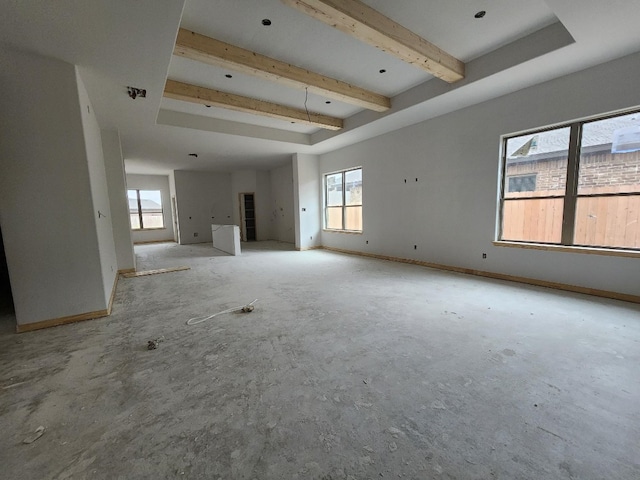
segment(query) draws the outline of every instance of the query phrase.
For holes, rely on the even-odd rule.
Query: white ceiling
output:
[[[226,171],[251,168],[267,169],[286,162],[292,153],[323,153],[343,146],[640,50],[640,2],[624,0],[411,0],[364,0],[367,4],[467,63],[467,78],[451,86],[422,71],[282,4],[279,0],[55,0],[0,0],[0,41],[78,65],[102,128],[119,128],[128,173],[165,173],[174,169]],[[162,98],[165,79],[169,78],[304,109],[306,92],[171,55],[179,26],[392,97],[392,108],[388,112],[376,113],[316,95],[306,96],[308,110],[345,119],[345,128],[337,133],[290,122]],[[126,85],[147,88],[148,98],[132,100],[126,95]],[[483,19],[473,18],[478,10],[488,11]],[[272,21],[271,27],[260,24],[265,17]]]

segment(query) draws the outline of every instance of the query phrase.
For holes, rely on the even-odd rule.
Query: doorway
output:
[[[256,232],[255,203],[255,193],[240,193],[240,215],[241,223],[240,227],[241,231],[241,236],[243,241],[254,241],[257,239]]]
[[[0,332],[7,332],[15,330],[15,313],[12,294],[7,263],[2,236],[2,232],[0,228]]]

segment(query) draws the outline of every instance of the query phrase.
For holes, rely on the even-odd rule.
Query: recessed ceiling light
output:
[[[483,18],[486,15],[486,11],[482,10],[478,12],[473,16],[477,19]]]
[[[211,108],[211,105],[203,105],[207,108]]]
[[[379,73],[384,74],[382,73],[386,73],[386,69],[381,69],[380,68]]]
[[[232,75],[230,74],[226,74],[225,77],[228,78],[232,78]]]
[[[262,20],[262,25],[266,26],[270,26],[272,23],[270,19],[266,18]]]
[[[324,103],[328,104],[331,104],[331,101],[327,101]]]

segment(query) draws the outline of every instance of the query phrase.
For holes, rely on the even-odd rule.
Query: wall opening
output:
[[[2,236],[2,232],[0,227],[0,331],[3,332],[14,331],[16,323],[12,292],[10,282],[7,263]]]

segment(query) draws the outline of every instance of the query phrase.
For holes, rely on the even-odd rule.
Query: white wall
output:
[[[640,70],[640,53],[629,57],[545,83],[321,156],[320,173],[363,165],[363,235],[322,232],[323,245],[346,249],[421,260],[431,262],[636,295],[640,294],[640,260],[636,259],[498,247],[491,245],[495,235],[497,183],[501,135],[630,107],[640,104],[635,78]],[[302,184],[298,157],[298,182]],[[482,260],[482,252],[488,253],[488,259]]]
[[[91,190],[97,235],[105,299],[108,305],[111,296],[118,267],[113,233],[112,218],[106,176],[100,128],[81,76],[76,67],[76,75],[86,154],[88,165]]]
[[[169,184],[169,177],[165,175],[148,175],[126,174],[127,189],[154,190],[159,190],[161,193],[163,214],[164,228],[160,229],[144,230],[131,230],[133,243],[143,242],[166,241],[174,241],[174,236],[171,203],[171,196]]]
[[[178,214],[180,244],[187,244],[207,242],[212,242],[211,224],[232,224],[233,206],[231,192],[231,174],[176,170],[174,174]],[[198,234],[197,238],[194,233]]]
[[[97,228],[102,232],[108,223],[104,222],[97,227],[81,113],[75,67],[63,62],[13,50],[0,43],[0,196],[0,218],[18,325],[107,309],[106,286],[103,278]],[[102,193],[96,199],[97,208],[109,208]],[[91,152],[98,152],[93,144]]]
[[[293,168],[292,163],[288,163],[281,167],[271,170],[270,176],[272,207],[269,215],[272,221],[272,238],[282,242],[295,243],[295,220]]]
[[[319,171],[319,160],[317,155],[297,154],[293,155],[293,186],[295,230],[295,247],[303,250],[321,245],[322,239],[321,215],[322,191],[322,181]]]
[[[119,132],[115,130],[101,130],[103,153],[108,186],[112,228],[117,260],[117,267],[119,271],[135,269],[135,258],[130,224],[129,209],[127,198],[125,174]]]

